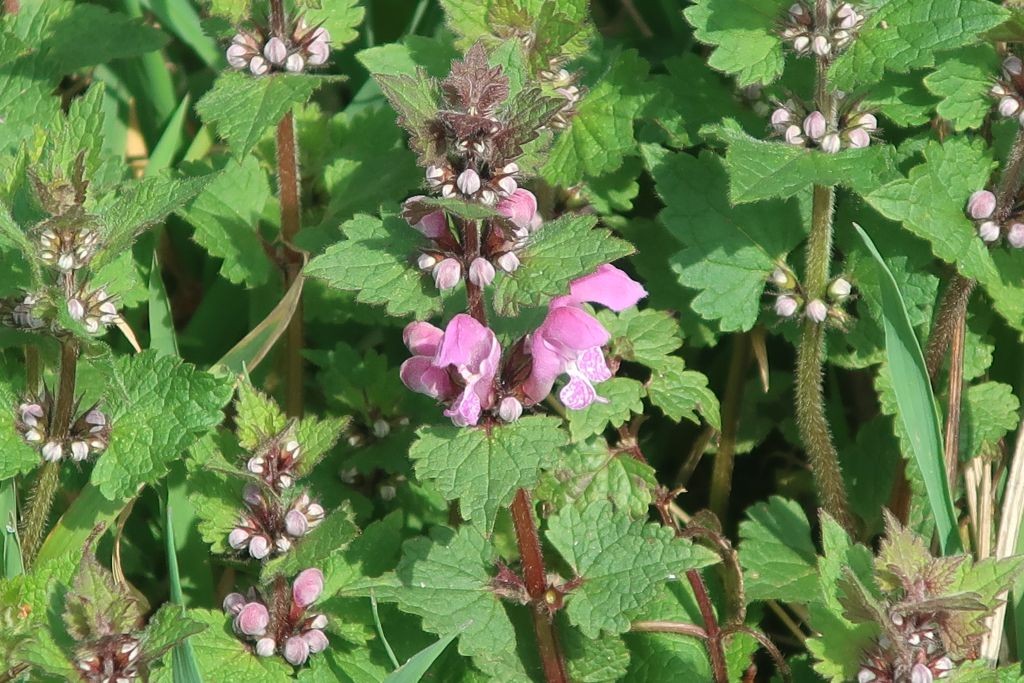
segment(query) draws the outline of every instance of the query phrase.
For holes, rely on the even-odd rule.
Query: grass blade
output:
[[[2,578],[10,578],[24,573],[24,568],[17,523],[17,503],[16,486],[14,478],[0,482],[0,540],[0,552],[2,552]]]
[[[203,61],[206,65],[215,70],[221,69],[225,63],[225,59],[215,40],[206,34],[203,30],[199,15],[188,0],[143,0],[143,5],[155,14],[162,24],[193,50]]]
[[[182,607],[184,613],[184,604],[179,575],[174,530],[173,510],[171,504],[165,504],[164,534],[166,549],[171,602]],[[186,639],[172,650],[172,674],[174,683],[202,683],[202,678],[190,640]]]
[[[469,622],[456,631],[446,636],[414,655],[403,665],[384,679],[384,683],[418,683],[423,677],[434,662],[443,652],[447,647],[469,624]]]
[[[961,550],[954,510],[945,471],[939,416],[920,345],[912,328],[904,301],[894,278],[868,235],[857,224],[853,225],[874,259],[878,268],[886,352],[897,402],[897,419],[901,421],[910,442],[913,455],[923,476],[930,507],[936,526],[943,555]]]

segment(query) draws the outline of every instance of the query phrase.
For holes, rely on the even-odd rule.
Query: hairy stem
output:
[[[25,566],[30,566],[41,544],[52,505],[59,484],[60,462],[47,462],[43,465],[30,497],[22,534],[22,549]],[[76,339],[70,337],[61,341],[61,354],[60,375],[54,411],[50,424],[50,432],[48,439],[62,441],[67,435],[75,402],[75,390],[79,347]]]
[[[724,524],[727,514],[728,501],[731,490],[737,432],[739,424],[739,411],[745,384],[745,375],[750,353],[750,340],[748,334],[741,334],[734,337],[733,347],[722,408],[722,430],[714,460],[711,484],[709,508]]]
[[[637,632],[675,633],[695,637],[704,640],[708,638],[706,631],[697,625],[683,622],[678,622],[659,620],[654,621],[641,621],[633,622],[630,627],[630,631]]]
[[[934,380],[941,366],[955,331],[959,326],[959,320],[965,317],[968,304],[976,284],[974,280],[955,273],[942,297],[932,330],[926,345],[925,356],[926,367],[929,377]]]
[[[956,492],[957,470],[959,455],[961,407],[962,397],[964,362],[964,350],[966,327],[966,315],[956,317],[956,328],[953,333],[951,348],[951,356],[950,371],[948,381],[948,405],[945,435],[945,465],[948,484],[951,492]]]
[[[279,123],[276,134],[279,189],[281,212],[281,235],[285,256],[284,273],[285,277],[284,290],[288,291],[299,275],[302,267],[302,256],[292,246],[294,238],[299,231],[301,223],[301,181],[298,168],[298,151],[293,113],[288,112]],[[286,332],[285,349],[286,409],[289,416],[300,417],[303,412],[303,365],[302,352],[304,336],[303,325],[303,305],[300,297]]]
[[[529,492],[521,488],[517,493],[510,508],[515,530],[528,594],[531,600],[531,614],[538,643],[538,648],[546,680],[550,683],[568,683],[568,677],[563,656],[556,631],[549,615],[544,607],[547,588],[546,572],[539,535],[533,517],[533,507]]]
[[[462,224],[462,241],[464,256],[464,276],[468,305],[470,314],[482,324],[487,325],[487,317],[482,288],[473,283],[470,278],[470,271],[469,267],[473,260],[480,256],[480,226],[478,222],[466,220]]]

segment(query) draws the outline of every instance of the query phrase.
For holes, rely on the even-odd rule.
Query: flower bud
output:
[[[829,285],[828,292],[829,296],[835,300],[842,300],[846,298],[851,294],[852,288],[851,283],[844,278],[837,278]]]
[[[270,540],[266,536],[260,535],[255,535],[250,540],[248,546],[249,554],[255,559],[262,559],[268,556],[271,550]]]
[[[458,284],[462,276],[461,264],[455,258],[445,258],[433,268],[433,275],[435,284],[439,290],[443,291],[452,289]]]
[[[239,70],[244,69],[248,66],[252,53],[246,46],[234,43],[226,49],[226,56],[228,63],[231,67]]]
[[[283,655],[286,661],[295,666],[300,666],[306,662],[310,653],[310,646],[301,636],[291,636],[285,643],[283,650]]]
[[[307,628],[321,630],[327,626],[328,621],[326,616],[322,614],[317,614],[305,624]]]
[[[1002,67],[1008,77],[1018,76],[1021,75],[1024,70],[1024,65],[1019,57],[1010,54],[1003,62]]]
[[[301,608],[307,607],[318,599],[324,587],[324,579],[322,571],[317,568],[310,568],[301,572],[295,579],[293,583],[293,600],[296,605]]]
[[[235,618],[233,625],[235,630],[243,635],[255,637],[261,636],[265,633],[270,620],[269,613],[265,605],[259,602],[248,602],[240,609]]]
[[[857,683],[873,683],[878,679],[875,673],[869,669],[863,668],[858,672]]]
[[[76,440],[71,443],[71,456],[74,461],[80,462],[86,459],[89,454],[89,445],[85,442]]]
[[[397,490],[395,486],[389,484],[381,485],[379,492],[382,500],[386,502],[394,499],[397,494]]]
[[[877,128],[877,119],[872,113],[862,113],[853,119],[852,124],[853,125],[861,128],[868,132],[874,132]]]
[[[967,204],[967,213],[972,219],[979,220],[990,218],[994,212],[996,207],[996,198],[994,194],[987,190],[977,190],[970,197]]]
[[[279,474],[276,482],[278,486],[282,489],[290,488],[294,484],[292,476],[286,473]]]
[[[776,268],[771,275],[771,282],[781,289],[791,289],[795,286],[795,281],[790,273],[782,268]]]
[[[329,642],[323,631],[318,629],[312,629],[303,633],[301,637],[305,640],[309,647],[310,654],[316,654],[328,648]]]
[[[1020,104],[1015,96],[1005,96],[1000,99],[998,106],[998,110],[1001,115],[1005,117],[1010,117],[1016,115],[1020,109]]]
[[[772,126],[779,132],[783,132],[792,121],[792,115],[788,108],[783,107],[779,107],[772,112],[770,121]]]
[[[57,441],[49,441],[42,447],[42,456],[45,461],[50,462],[59,461],[63,456],[63,445]]]
[[[804,140],[800,126],[794,125],[789,126],[784,133],[784,137],[786,142],[793,145],[804,145]]]
[[[256,654],[261,657],[270,657],[275,653],[276,647],[276,643],[273,638],[265,637],[258,640],[255,647]]]
[[[33,428],[27,431],[24,435],[25,440],[31,443],[40,443],[43,439],[43,435],[41,431],[37,429]]]
[[[443,183],[446,176],[446,169],[437,165],[429,165],[426,170],[425,176],[428,185],[432,187],[436,187]]]
[[[445,183],[441,188],[441,194],[443,198],[452,198],[456,195],[455,186],[453,183]]]
[[[795,3],[787,10],[792,18],[798,20],[802,18],[808,14],[807,10],[801,3]]]
[[[285,516],[285,529],[288,534],[296,538],[304,536],[308,532],[309,526],[306,516],[300,510],[292,509]]]
[[[870,134],[863,128],[859,127],[851,130],[847,133],[847,138],[850,148],[856,149],[868,147],[870,143]]]
[[[809,48],[811,41],[810,36],[803,34],[798,36],[794,39],[793,46],[794,50],[799,53],[805,53]]]
[[[823,57],[828,55],[831,51],[832,46],[829,40],[825,36],[819,35],[814,37],[812,47],[812,51],[816,54]]]
[[[997,82],[989,89],[989,94],[994,97],[1001,97],[1005,96],[1009,94],[1007,88],[1002,84]]]
[[[231,531],[228,538],[229,545],[234,549],[239,550],[245,547],[248,543],[251,535],[248,530],[240,527],[237,527]]]
[[[286,553],[292,546],[291,540],[284,536],[282,536],[275,539],[274,546],[278,553]]]
[[[377,419],[372,426],[372,431],[377,438],[385,438],[390,433],[391,429],[390,423],[383,419]]]
[[[224,599],[222,606],[224,611],[229,614],[236,615],[240,612],[247,602],[246,598],[240,593],[234,592],[227,595]]]
[[[470,282],[480,287],[487,287],[492,283],[495,276],[495,270],[493,265],[487,259],[480,257],[476,257],[471,263],[468,271]]]
[[[954,667],[954,664],[948,656],[944,656],[933,662],[932,661],[931,667],[936,671],[940,673],[951,671]]]
[[[978,233],[983,242],[988,243],[992,243],[998,240],[1001,232],[999,224],[993,221],[989,220],[978,225]]]
[[[419,222],[411,226],[425,236],[431,239],[436,239],[445,234],[448,230],[448,224],[446,215],[443,211],[439,210],[425,215]],[[411,199],[418,199],[418,197],[410,198]]]
[[[821,149],[828,154],[834,154],[840,151],[841,143],[839,136],[835,133],[828,133],[821,139]]]
[[[803,131],[807,136],[816,141],[826,134],[826,121],[824,115],[819,111],[815,111],[806,116],[803,122]]]
[[[793,316],[796,312],[799,306],[798,302],[794,297],[786,295],[782,295],[777,298],[774,307],[776,314],[783,318],[788,318]]]
[[[430,270],[437,264],[437,259],[433,255],[424,253],[419,256],[417,260],[417,267],[421,270]]]
[[[510,176],[503,176],[498,182],[498,186],[503,196],[508,196],[515,192],[518,187],[516,180]]]
[[[918,662],[911,669],[910,683],[933,683],[934,677],[930,669],[925,664]]]
[[[258,475],[263,473],[265,468],[265,459],[261,456],[257,456],[249,459],[246,466],[249,472]]]
[[[814,299],[806,306],[806,314],[809,319],[816,323],[823,323],[827,317],[828,311],[826,304],[819,299]]]
[[[510,396],[503,399],[499,406],[499,417],[504,421],[510,423],[517,421],[521,416],[523,412],[523,407],[520,401],[514,397]]]
[[[254,484],[247,484],[243,490],[243,501],[251,508],[263,507],[265,501],[258,486]]]
[[[285,70],[291,73],[298,73],[302,72],[305,66],[305,59],[298,53],[291,53],[285,61]]]
[[[460,192],[465,195],[472,195],[479,191],[481,184],[480,178],[477,172],[472,169],[465,169],[458,177],[456,183]]]
[[[276,65],[282,65],[288,56],[288,51],[286,46],[282,40],[278,37],[274,35],[266,44],[263,50],[263,53],[267,60]]]
[[[270,66],[266,59],[260,55],[256,55],[249,61],[249,68],[251,73],[256,76],[260,76],[266,74],[269,70]]]
[[[312,502],[306,509],[305,514],[309,524],[310,528],[312,528],[319,524],[324,519],[325,512],[321,505]]]
[[[860,19],[860,17],[855,10],[853,6],[848,3],[843,3],[836,11],[835,15],[838,20],[838,26],[842,29],[850,29],[856,26]]]
[[[1010,245],[1015,248],[1024,248],[1024,223],[1016,222],[1011,224],[1007,233],[1007,240]]]
[[[518,269],[521,263],[518,257],[515,253],[510,251],[498,257],[497,264],[504,272],[511,273]]]
[[[321,66],[328,61],[330,53],[330,49],[327,43],[315,40],[306,47],[307,63],[311,66]]]

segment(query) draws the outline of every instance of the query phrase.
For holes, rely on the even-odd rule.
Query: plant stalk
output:
[[[285,257],[285,277],[284,290],[288,291],[299,275],[302,267],[302,256],[292,246],[301,224],[301,181],[298,168],[299,162],[293,113],[288,112],[279,123],[276,136],[280,203],[281,207],[281,235]],[[304,340],[303,319],[303,305],[300,297],[286,332],[285,349],[286,413],[293,417],[301,417],[303,413],[303,363],[302,352]]]
[[[517,493],[510,508],[516,534],[527,592],[531,600],[531,614],[538,643],[538,648],[546,680],[550,683],[568,683],[568,677],[558,637],[553,624],[544,607],[547,588],[546,572],[539,535],[533,517],[533,507],[529,492],[521,488]]]
[[[722,409],[722,430],[714,460],[711,484],[709,508],[724,524],[726,519],[734,465],[736,441],[739,422],[739,411],[744,390],[746,370],[750,356],[750,339],[748,334],[741,334],[734,337],[732,355],[727,378],[725,394]]]
[[[469,267],[473,260],[480,256],[480,226],[478,222],[466,220],[462,224],[462,240],[465,269],[464,276],[468,305],[470,314],[482,324],[487,326],[487,317],[482,288],[473,283],[470,278]]]
[[[955,319],[956,326],[953,332],[951,351],[950,371],[948,381],[948,403],[945,436],[945,466],[947,479],[950,491],[955,493],[956,488],[959,453],[964,361],[964,351],[966,327],[966,309],[963,314]]]
[[[60,465],[58,460],[44,463],[30,497],[27,511],[24,517],[24,526],[22,534],[22,549],[25,566],[30,567],[42,542],[46,525],[55,495],[59,486]],[[54,411],[50,424],[50,432],[47,439],[62,440],[67,436],[75,403],[75,391],[79,346],[76,338],[70,337],[61,341],[60,375]]]

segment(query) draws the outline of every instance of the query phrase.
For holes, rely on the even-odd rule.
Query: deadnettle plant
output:
[[[321,26],[309,26],[301,15],[289,30],[275,30],[271,27],[259,27],[251,29],[241,29],[234,37],[226,52],[228,64],[235,70],[248,70],[253,76],[262,76],[277,71],[300,73],[310,68],[321,67],[327,63],[330,53],[330,33]]]

